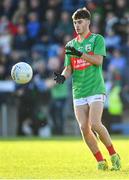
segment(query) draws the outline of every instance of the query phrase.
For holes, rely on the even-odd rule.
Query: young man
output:
[[[107,163],[98,147],[96,138],[93,131],[97,132],[101,141],[106,147],[111,157],[112,166],[112,170],[120,170],[121,167],[119,155],[116,152],[112,144],[110,136],[107,130],[101,122],[101,118],[105,99],[105,87],[103,78],[102,73],[102,68],[103,56],[106,56],[106,53],[104,39],[101,35],[92,33],[90,32],[89,28],[91,16],[89,11],[85,8],[77,10],[72,16],[74,27],[78,35],[78,36],[69,42],[66,46],[65,67],[62,74],[56,73],[54,80],[58,83],[63,83],[71,74],[72,76],[73,99],[75,115],[78,122],[84,139],[86,143],[95,157],[98,163],[98,170],[104,170],[108,169]]]

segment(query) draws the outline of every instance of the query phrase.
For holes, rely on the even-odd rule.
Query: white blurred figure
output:
[[[11,52],[11,47],[12,37],[8,29],[5,29],[3,33],[0,33],[0,48],[2,53],[6,55],[10,54]]]
[[[38,135],[41,137],[45,137],[46,138],[51,136],[52,135],[50,126],[48,125],[44,126],[46,127],[41,127],[38,132]]]

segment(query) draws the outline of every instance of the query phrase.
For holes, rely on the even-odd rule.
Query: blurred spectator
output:
[[[42,35],[40,39],[37,40],[34,46],[32,46],[32,51],[38,52],[45,60],[46,62],[47,64],[47,62],[49,58],[49,57],[54,56],[58,56],[60,53],[60,45],[57,43],[51,43],[49,39],[48,40],[49,36],[47,35]]]
[[[49,48],[48,54],[48,58],[53,57],[59,56],[60,52],[60,48],[61,49],[59,45],[60,44],[52,44]]]
[[[31,52],[31,57],[33,60],[33,62],[39,61],[41,61],[39,60],[44,61],[44,58],[42,54],[42,48],[41,47],[37,47],[36,45],[32,47]]]
[[[12,41],[12,37],[8,29],[6,28],[3,33],[0,33],[0,48],[2,53],[6,55],[10,54],[12,46],[11,45]]]
[[[18,6],[15,12],[14,12],[12,20],[14,24],[25,24],[25,23],[27,19],[27,1],[25,0],[22,0],[18,1]]]
[[[109,12],[113,12],[114,8],[114,1],[110,0],[103,0],[103,6],[106,14]]]
[[[67,85],[65,84],[61,85],[57,85],[55,86],[51,89],[52,99],[50,109],[50,111],[53,123],[53,133],[55,134],[62,135],[64,134],[65,120],[66,122],[65,109],[66,101],[68,96],[68,92]]]
[[[114,28],[116,33],[120,34],[122,37],[122,38],[126,39],[125,34],[126,24],[127,26],[128,21],[125,15],[129,10],[128,6],[129,4],[128,0],[117,0],[119,1],[115,1],[115,6],[114,11],[117,17],[118,17],[118,21],[115,25]]]
[[[10,20],[11,19],[15,10],[15,6],[14,5],[13,0],[3,0],[2,3],[1,7],[0,8],[0,16],[3,15],[7,16]]]
[[[51,89],[51,96],[52,96],[50,108],[50,112],[53,124],[52,132],[55,134],[61,135],[64,134],[65,120],[66,116],[65,115],[65,106],[68,95],[68,92],[67,85],[65,82],[64,84],[56,85]],[[59,60],[58,57],[51,57],[48,62],[48,66],[49,70],[54,71],[52,72],[56,71],[56,72],[60,70],[60,65],[61,65]]]
[[[91,29],[92,32],[97,34],[98,33],[100,32],[100,27],[95,24],[92,24],[90,29]]]
[[[76,10],[79,6],[80,8],[86,5],[86,2],[82,0],[75,0],[77,1],[73,0],[63,0],[62,3],[62,9],[65,11],[74,12],[72,11]]]
[[[115,33],[113,30],[110,30],[110,32],[109,30],[105,36],[105,40],[106,46],[108,48],[120,48],[121,42],[121,36],[116,34]]]
[[[35,98],[36,97],[32,96],[32,90],[30,89],[30,85],[25,85],[27,86],[22,86],[18,87],[16,94],[19,100],[18,109],[18,119],[17,124],[18,122],[17,131],[17,135],[31,135],[33,134],[32,129],[31,127],[33,122],[34,122],[34,116],[35,110],[34,112],[35,108],[34,106],[35,104]]]
[[[121,91],[121,88],[117,81],[118,80],[115,80],[111,89],[109,96],[109,105],[108,109],[110,116],[110,131],[111,129],[112,124],[116,123],[120,123],[122,122],[123,106],[120,95]],[[116,133],[121,133],[121,131],[116,131]]]
[[[129,108],[129,77],[128,79],[129,75],[129,61],[127,61],[127,64],[124,69],[122,73],[121,79],[122,77],[121,82],[121,87],[122,85],[121,94],[120,93],[121,97],[123,104],[124,110],[128,110]]]
[[[62,38],[67,34],[68,35],[72,35],[73,33],[73,28],[71,20],[71,17],[69,13],[65,11],[61,13],[61,17],[56,28],[55,29],[55,35],[58,41],[61,42],[62,42]]]
[[[127,57],[127,64],[129,61],[129,34],[126,38],[126,40],[124,44],[123,45],[123,54],[124,52],[126,59]],[[129,66],[128,63],[127,66]]]
[[[125,12],[129,10],[128,6],[129,4],[128,0],[119,0],[115,1],[115,9],[114,7],[115,13],[117,16],[119,18],[123,17],[123,12]]]
[[[42,34],[49,35],[47,36],[52,37],[50,39],[52,43],[55,39],[54,32],[54,30],[56,26],[56,19],[57,21],[56,16],[55,10],[54,12],[52,9],[48,9],[45,14],[45,20],[42,25]]]
[[[5,30],[10,32],[10,34],[15,35],[17,33],[17,29],[16,25],[13,24],[12,21],[11,21],[6,17],[8,16],[2,16],[0,19],[0,32],[4,33]]]
[[[29,13],[28,17],[27,28],[27,33],[29,38],[30,44],[31,47],[36,41],[37,36],[38,37],[40,32],[41,24],[39,20],[38,14],[34,13],[36,12],[33,12]]]
[[[105,31],[106,33],[110,32],[114,30],[113,28],[116,23],[118,23],[118,17],[111,11],[109,11],[106,16],[105,24],[106,28],[105,26]]]
[[[121,75],[126,65],[126,57],[122,55],[121,51],[118,49],[114,49],[113,51],[113,55],[109,64],[109,69],[110,73],[114,72],[118,72],[116,71],[120,72]]]
[[[56,11],[56,16],[59,17],[61,12],[61,7],[62,1],[60,0],[50,0],[46,3],[45,1],[46,7],[46,9],[50,9],[54,11],[55,13]]]
[[[3,33],[5,29],[9,28],[8,27],[9,21],[7,17],[5,16],[1,16],[0,21],[0,32]]]
[[[6,72],[7,72],[6,64],[7,66],[7,60],[5,55],[0,54],[0,80],[5,80],[7,76]]]
[[[13,45],[12,45],[15,50],[26,51],[26,53],[29,49],[29,41],[28,37],[26,33],[26,26],[21,24],[22,25],[18,25],[17,29],[17,33],[15,37],[14,35]]]
[[[35,12],[38,16],[41,21],[42,17],[44,11],[44,7],[41,6],[41,1],[39,0],[30,0],[29,11],[30,12]]]

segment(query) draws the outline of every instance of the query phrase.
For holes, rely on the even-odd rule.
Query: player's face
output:
[[[90,21],[87,19],[76,19],[78,20],[73,20],[74,27],[77,34],[82,34],[86,32],[88,30],[86,29],[90,29],[89,28]]]

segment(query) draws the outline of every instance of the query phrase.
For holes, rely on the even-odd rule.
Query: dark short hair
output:
[[[77,9],[73,14],[72,17],[73,20],[82,19],[86,19],[90,20],[91,19],[91,15],[89,10],[84,7],[84,8]]]

